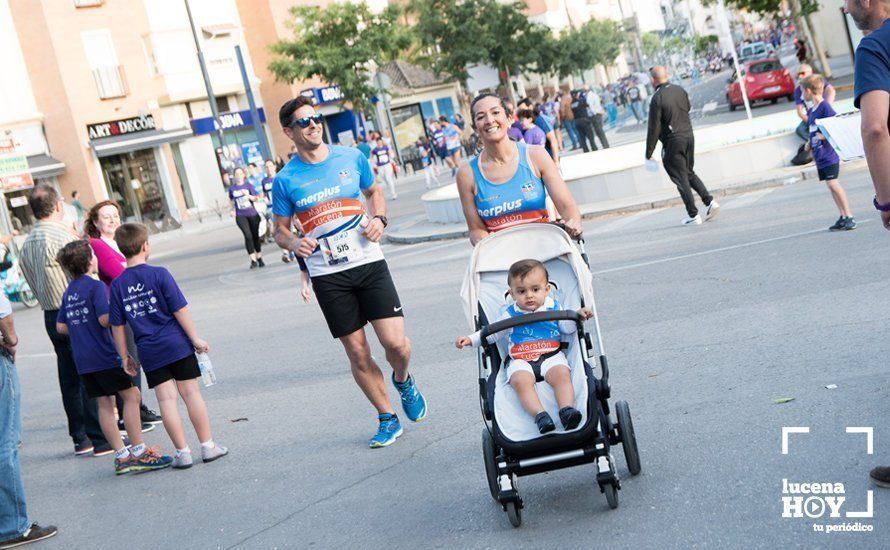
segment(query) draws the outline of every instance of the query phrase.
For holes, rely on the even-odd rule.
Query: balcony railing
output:
[[[107,99],[125,97],[128,93],[128,87],[123,68],[121,65],[116,66],[102,67],[92,71],[97,87],[100,99]]]
[[[97,7],[103,5],[105,2],[105,0],[74,0],[74,4],[76,8],[89,7]]]

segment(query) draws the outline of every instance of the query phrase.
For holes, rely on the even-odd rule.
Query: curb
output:
[[[797,170],[751,182],[714,189],[711,193],[717,197],[723,197],[765,189],[790,185],[808,180],[813,180],[817,178],[817,171],[814,165],[807,165]],[[683,204],[680,196],[671,198],[649,201],[603,210],[599,210],[582,213],[582,220],[591,220],[629,213],[676,206]],[[397,244],[410,244],[466,238],[468,234],[467,229],[461,229],[435,234],[411,236],[385,235],[386,243]],[[848,171],[856,172],[867,169],[864,159],[848,162]]]

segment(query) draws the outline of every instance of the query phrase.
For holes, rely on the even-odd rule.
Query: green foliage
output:
[[[336,84],[357,109],[366,110],[370,105],[370,98],[378,92],[371,82],[372,70],[400,56],[411,44],[410,34],[399,20],[403,12],[399,5],[391,4],[381,13],[373,14],[366,3],[333,3],[325,8],[304,6],[291,8],[293,33],[293,39],[276,42],[270,49],[277,56],[268,67],[278,80],[288,82],[316,77],[328,83]]]
[[[699,36],[695,38],[695,42],[694,49],[695,53],[699,55],[704,53],[708,51],[711,47],[719,42],[719,39],[717,35],[706,35],[704,36]]]
[[[494,0],[411,0],[408,9],[414,24],[413,31],[418,47],[413,58],[440,75],[444,75],[465,83],[468,78],[468,67],[477,64],[489,64],[501,71],[508,69],[512,72],[532,69],[547,70],[553,64],[552,53],[553,42],[549,29],[542,25],[531,23],[523,12],[525,5],[524,1],[504,3]]]
[[[556,61],[551,66],[554,72],[563,77],[590,69],[600,64],[609,65],[613,63],[620,53],[626,37],[620,24],[610,20],[602,20],[590,19],[579,28],[566,30],[561,34],[557,44],[558,54]]]
[[[768,16],[777,16],[783,13],[783,6],[784,2],[781,0],[725,0],[726,5],[735,7],[750,12]],[[819,0],[799,0],[801,7],[802,16],[818,11],[819,7]],[[716,0],[708,0],[703,3],[706,5],[716,3]]]
[[[649,32],[641,34],[642,52],[647,58],[654,58],[662,47],[662,40],[659,35],[653,32]]]

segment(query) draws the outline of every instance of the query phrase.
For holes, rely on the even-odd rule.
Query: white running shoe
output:
[[[705,221],[709,221],[714,218],[717,214],[720,207],[719,203],[716,200],[712,199],[711,203],[706,207],[706,212]]]
[[[177,469],[187,469],[193,466],[193,460],[191,452],[178,453],[178,451],[174,456],[172,462],[172,468]]]
[[[213,448],[207,449],[202,446],[202,460],[205,464],[216,460],[228,454],[228,450],[227,448],[217,444],[215,444]]]
[[[685,225],[698,225],[702,224],[702,220],[701,216],[698,214],[694,217],[688,217],[683,219],[682,224]]]

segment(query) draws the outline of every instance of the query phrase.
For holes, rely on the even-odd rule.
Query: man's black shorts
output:
[[[196,356],[193,353],[184,358],[154,370],[144,372],[145,377],[149,388],[151,389],[169,380],[184,381],[191,380],[200,377],[201,375]]]
[[[839,176],[839,162],[824,168],[817,168],[818,177],[820,181],[836,180]]]
[[[134,385],[129,375],[128,376],[122,368],[118,367],[97,372],[82,374],[81,379],[88,396],[92,398],[115,395],[119,392],[128,389]]]
[[[359,330],[369,321],[386,318],[403,316],[400,300],[385,260],[381,260],[332,274],[313,277],[312,281],[316,297],[324,315],[333,338],[340,338]]]

